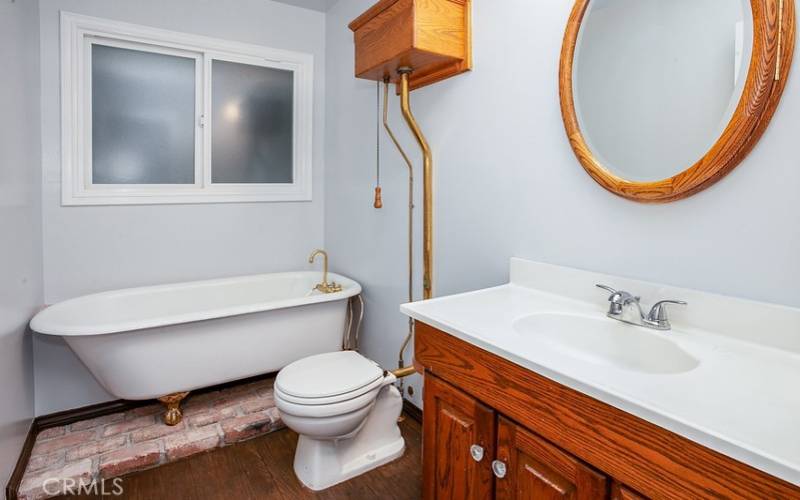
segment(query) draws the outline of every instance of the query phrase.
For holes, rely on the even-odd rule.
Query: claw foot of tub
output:
[[[166,411],[163,416],[163,419],[166,425],[173,426],[178,424],[182,421],[183,415],[180,406],[181,402],[190,392],[181,392],[158,398],[158,400],[166,407]]]

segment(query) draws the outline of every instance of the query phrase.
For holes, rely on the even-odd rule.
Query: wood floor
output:
[[[304,488],[295,477],[292,466],[297,435],[289,430],[282,430],[241,443],[194,456],[187,459],[123,477],[124,492],[121,496],[65,497],[60,498],[80,498],[148,500],[287,499],[295,500],[310,499],[352,499],[357,500],[388,499],[417,499],[421,497],[422,470],[421,461],[421,426],[412,418],[406,418],[400,425],[407,447],[404,456],[393,462],[347,482],[318,493]]]

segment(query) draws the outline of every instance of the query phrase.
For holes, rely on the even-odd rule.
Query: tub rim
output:
[[[223,318],[348,299],[361,293],[362,287],[358,282],[336,273],[329,272],[329,280],[336,281],[344,287],[340,292],[297,297],[292,298],[209,309],[189,313],[159,316],[140,320],[132,320],[110,323],[79,325],[65,325],[50,318],[61,309],[109,295],[121,296],[138,294],[145,290],[154,292],[186,287],[220,285],[241,281],[254,281],[266,277],[278,277],[311,275],[321,277],[322,273],[317,271],[291,271],[287,272],[265,273],[220,278],[124,288],[92,293],[64,300],[44,308],[33,317],[29,324],[31,330],[37,333],[65,337],[75,337],[114,334]]]

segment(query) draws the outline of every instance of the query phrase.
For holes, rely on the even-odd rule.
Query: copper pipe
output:
[[[408,172],[408,239],[407,237],[408,246],[407,250],[408,256],[408,302],[413,302],[413,231],[414,185],[413,164],[393,132],[389,124],[388,104],[389,86],[389,80],[387,77],[384,81],[383,108],[383,125],[390,138],[402,157],[407,166]],[[399,351],[398,362],[399,370],[405,367],[404,353],[413,337],[413,319],[409,317],[408,322],[408,331]],[[399,388],[402,394],[404,385],[402,379],[399,381]]]
[[[402,157],[408,168],[408,270],[408,301],[413,302],[413,208],[414,186],[413,165],[411,161],[390,127],[388,119],[388,86],[389,82],[388,77],[384,82],[383,109],[383,125],[387,133]]]
[[[402,67],[397,69],[400,76],[401,109],[404,118],[422,150],[423,156],[423,279],[423,298],[428,299],[432,298],[433,282],[432,278],[433,260],[433,213],[432,172],[433,166],[431,150],[425,137],[415,119],[410,107],[409,75],[413,69],[406,67]]]
[[[391,372],[393,375],[399,379],[409,376],[416,373],[416,370],[413,365],[408,367],[400,368]]]

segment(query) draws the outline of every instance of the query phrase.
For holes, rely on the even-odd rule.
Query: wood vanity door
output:
[[[423,456],[423,495],[426,500],[452,499],[456,500],[487,499],[492,497],[493,481],[491,466],[495,449],[495,412],[477,400],[426,372],[424,382]],[[471,449],[474,444],[483,449],[483,457],[479,460],[473,458]]]
[[[612,486],[612,491],[611,500],[647,500],[645,497],[632,490],[624,485],[616,482]]]
[[[608,479],[602,474],[534,434],[501,416],[498,423],[498,443],[497,458],[506,465],[506,476],[496,480],[496,499],[501,500],[544,500],[569,499],[590,500],[608,498]]]

